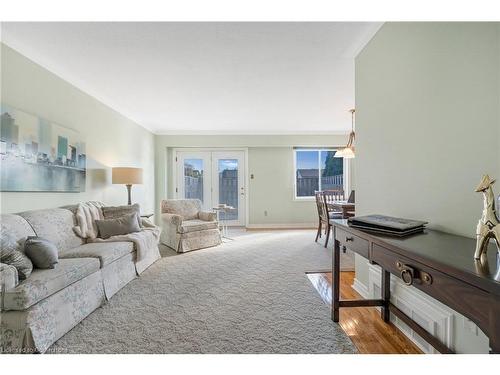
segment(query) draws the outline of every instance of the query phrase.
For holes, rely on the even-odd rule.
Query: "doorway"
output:
[[[225,204],[235,208],[222,216],[228,225],[235,226],[245,226],[246,204],[246,177],[245,151],[241,150],[175,150],[174,161],[176,165],[176,199],[198,199],[202,201],[203,209],[209,211],[220,204]]]

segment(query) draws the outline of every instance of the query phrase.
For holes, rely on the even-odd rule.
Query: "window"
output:
[[[314,192],[320,190],[343,189],[344,177],[343,158],[334,158],[336,150],[328,149],[295,149],[295,196],[297,199],[314,197]]]

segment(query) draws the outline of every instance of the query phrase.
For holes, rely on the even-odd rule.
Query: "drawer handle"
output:
[[[414,270],[409,267],[405,267],[401,272],[401,278],[406,285],[410,286],[413,284],[414,278]]]
[[[345,240],[347,242],[351,242],[349,241],[353,242],[354,240],[354,238],[352,237],[346,237]]]
[[[413,268],[407,265],[406,265],[399,261],[397,261],[396,264],[397,269],[400,271],[401,278],[406,285],[412,285],[415,280],[420,280],[420,282],[427,285],[431,285],[433,283],[433,279],[431,275],[424,271],[417,271]]]
[[[400,276],[403,281],[406,285],[410,286],[413,284],[415,277],[415,271],[413,268],[406,265],[398,261],[397,263],[396,261],[396,266],[400,272]]]

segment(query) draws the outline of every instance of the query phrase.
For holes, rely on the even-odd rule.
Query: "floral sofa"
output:
[[[201,201],[197,199],[169,199],[161,201],[161,219],[163,229],[161,235],[161,242],[179,253],[216,246],[222,243],[221,235],[218,226],[216,213],[203,211]]]
[[[59,254],[59,262],[54,269],[35,269],[27,279],[19,282],[16,268],[0,263],[0,285],[2,292],[0,303],[0,351],[5,353],[44,352],[57,340],[70,330],[93,311],[102,305],[129,282],[160,258],[158,246],[147,251],[147,255],[140,262],[136,262],[136,250],[132,242],[87,243],[73,232],[73,228],[76,224],[75,213],[76,207],[71,207],[30,211],[17,214],[4,214],[0,216],[1,230],[6,230],[13,234],[21,245],[27,236],[39,236],[47,239],[56,244]]]

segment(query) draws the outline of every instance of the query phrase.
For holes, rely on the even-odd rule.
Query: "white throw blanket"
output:
[[[160,234],[160,228],[156,226],[147,220],[143,219],[141,221],[143,226],[141,231],[122,235],[113,236],[107,239],[97,238],[98,232],[95,220],[104,220],[102,209],[104,204],[100,202],[90,201],[90,202],[79,203],[76,213],[77,226],[73,228],[75,233],[80,237],[85,239],[89,242],[133,242],[137,252],[137,261],[147,258],[149,252],[153,251],[158,252],[158,246]]]
[[[80,237],[89,240],[97,239],[98,231],[95,220],[103,220],[104,218],[103,213],[101,208],[105,205],[101,202],[93,201],[88,201],[90,202],[79,203],[76,213],[77,226],[73,228],[76,234]]]

